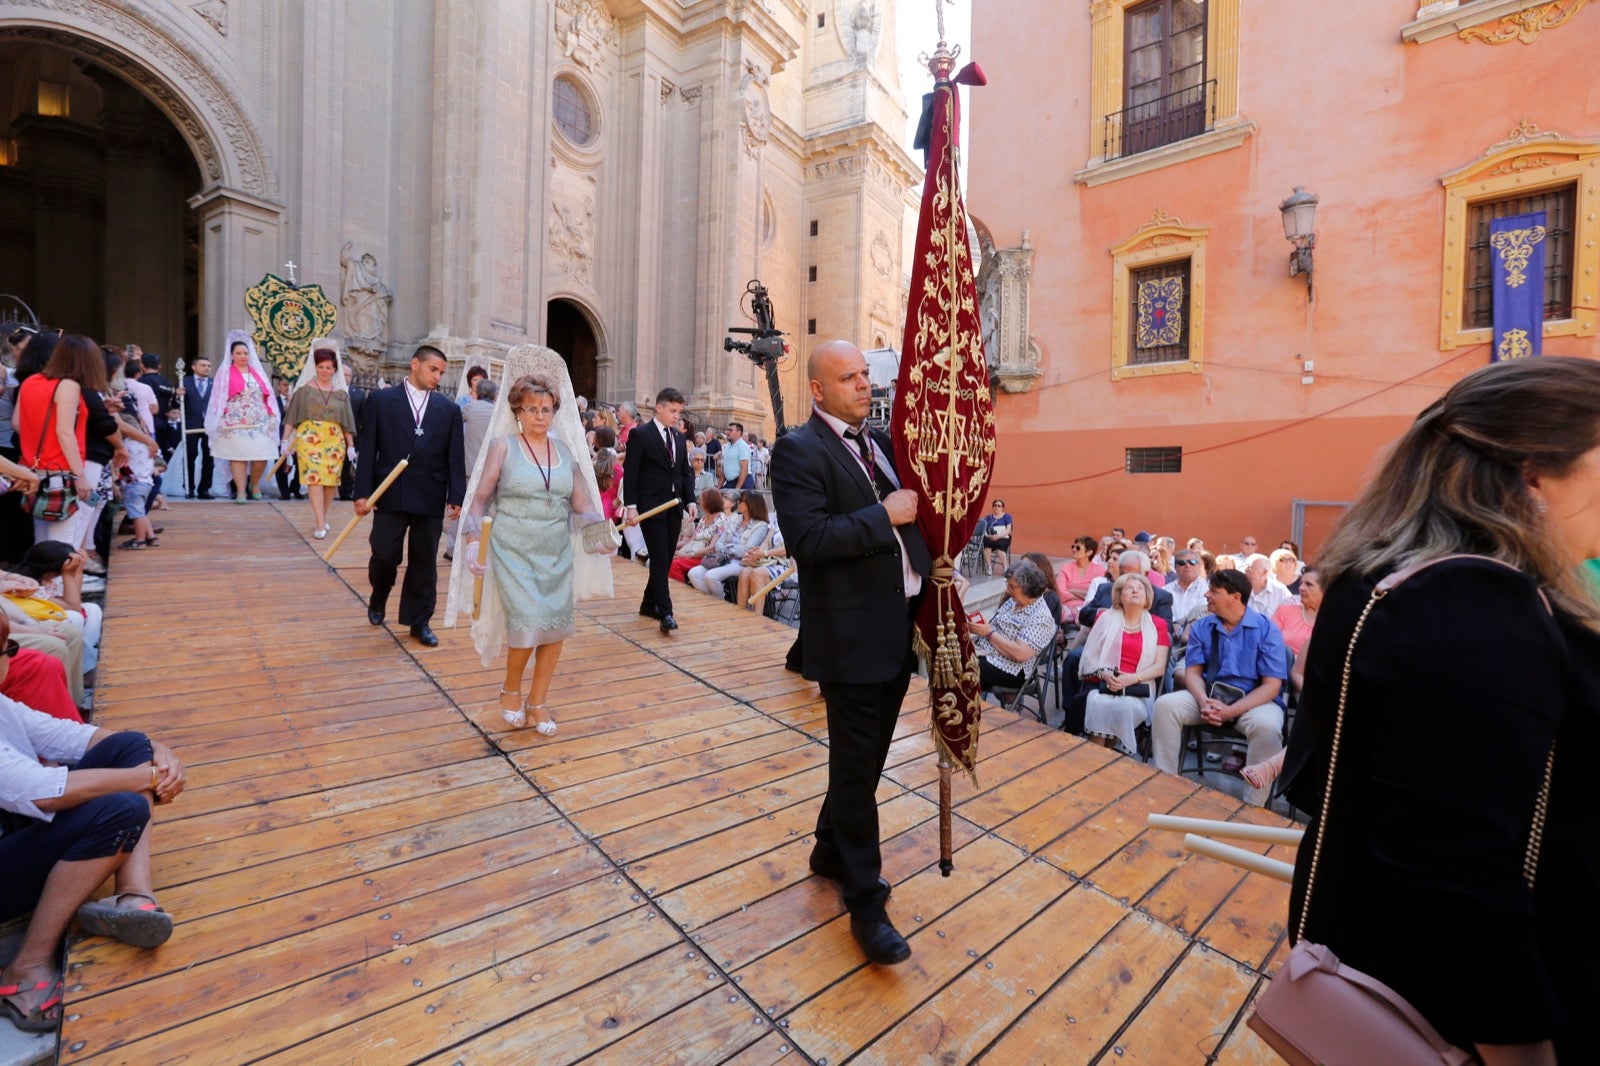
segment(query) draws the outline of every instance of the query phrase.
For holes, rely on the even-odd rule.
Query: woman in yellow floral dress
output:
[[[343,368],[336,342],[326,338],[314,339],[297,385],[288,403],[283,422],[282,450],[286,457],[293,447],[301,484],[305,487],[314,513],[316,540],[325,538],[329,530],[327,514],[339,482],[346,453],[353,446],[356,427]]]

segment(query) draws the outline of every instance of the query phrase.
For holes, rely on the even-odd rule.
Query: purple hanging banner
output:
[[[1542,211],[1490,220],[1489,245],[1492,258],[1493,336],[1492,359],[1496,361],[1541,355],[1544,296],[1546,213]]]

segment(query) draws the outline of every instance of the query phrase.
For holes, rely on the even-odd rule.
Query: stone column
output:
[[[1030,391],[1041,374],[1038,364],[1041,352],[1030,334],[1029,297],[1035,252],[1028,231],[1023,231],[1021,247],[995,250],[999,285],[997,340],[999,349],[996,360],[999,383],[1005,392],[1014,393]]]
[[[215,187],[190,199],[189,204],[200,216],[200,243],[199,354],[216,361],[216,353],[230,328],[253,328],[243,304],[245,291],[260,281],[265,273],[279,269],[282,207],[233,189]]]

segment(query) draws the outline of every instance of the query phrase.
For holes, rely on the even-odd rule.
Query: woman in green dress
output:
[[[604,593],[609,594],[609,560],[585,553],[575,529],[603,521],[592,466],[585,451],[580,457],[552,427],[562,407],[564,389],[544,376],[518,376],[501,395],[514,420],[511,432],[492,435],[486,444],[463,521],[467,543],[456,559],[466,558],[468,574],[484,577],[483,610],[473,628],[475,643],[487,662],[503,646],[506,650],[505,674],[500,693],[500,711],[505,721],[518,729],[532,723],[540,735],[553,736],[558,728],[548,709],[549,691],[564,641],[574,633],[575,569],[583,566],[585,593],[596,592],[591,560],[604,566]],[[478,564],[479,530],[484,516],[492,515],[486,564]],[[447,625],[461,605],[454,580]],[[533,667],[526,698],[521,687],[531,659]]]

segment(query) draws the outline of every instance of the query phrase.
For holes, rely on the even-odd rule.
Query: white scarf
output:
[[[1080,664],[1080,676],[1088,677],[1105,668],[1121,674],[1122,639],[1124,616],[1120,610],[1114,608],[1104,611],[1096,621],[1085,644]],[[1142,644],[1139,661],[1135,672],[1142,674],[1153,668],[1156,659],[1157,637],[1153,616],[1145,609],[1140,618]]]

